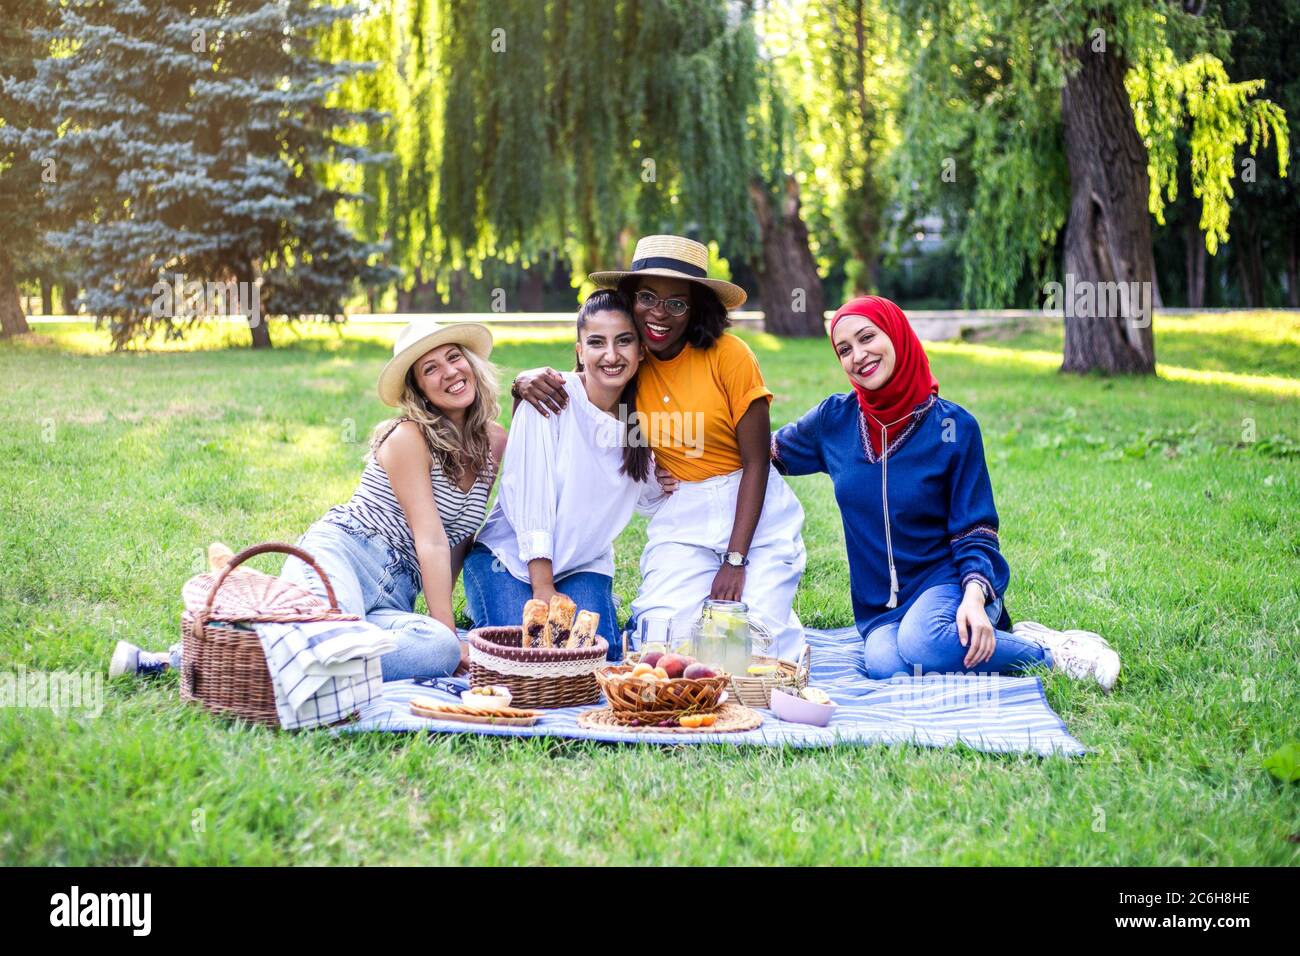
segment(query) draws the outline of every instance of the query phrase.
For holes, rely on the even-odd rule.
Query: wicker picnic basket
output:
[[[233,556],[223,569],[191,577],[182,590],[185,607],[181,617],[182,655],[180,691],[182,700],[198,701],[211,713],[279,727],[274,688],[260,639],[254,631],[234,625],[267,622],[277,623],[359,619],[340,610],[330,581],[312,556],[295,546],[282,543],[264,543],[246,549]],[[327,592],[328,604],[304,589],[280,578],[238,566],[253,556],[270,552],[286,553],[302,559],[317,573]]]
[[[808,685],[810,669],[811,649],[806,644],[798,662],[769,657],[757,656],[753,659],[756,665],[776,665],[775,673],[768,675],[731,675],[730,686],[738,701],[748,707],[770,708],[771,691],[775,688],[792,691],[796,694]]]
[[[510,689],[513,707],[547,709],[584,705],[599,701],[600,691],[595,672],[606,662],[608,642],[598,637],[595,645],[581,648],[522,648],[522,626],[479,627],[469,632],[467,638],[470,650],[471,686],[502,685]]]
[[[690,713],[707,713],[716,709],[723,691],[727,688],[730,676],[724,673],[712,678],[653,680],[631,676],[633,665],[610,665],[596,671],[596,677],[614,714],[621,717],[634,718],[645,721],[658,720]]]

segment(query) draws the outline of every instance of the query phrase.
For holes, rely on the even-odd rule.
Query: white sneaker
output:
[[[159,675],[170,666],[169,654],[147,652],[126,641],[118,641],[110,662],[108,675],[110,679],[126,675],[139,677]]]
[[[1013,624],[1012,633],[1041,645],[1051,652],[1056,669],[1075,679],[1095,679],[1104,692],[1110,693],[1117,679],[1121,665],[1119,655],[1100,635],[1081,630],[1057,631],[1033,621],[1023,621]]]

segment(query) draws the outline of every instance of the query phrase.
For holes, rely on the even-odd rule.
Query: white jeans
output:
[[[728,550],[742,471],[697,482],[684,482],[659,508],[648,526],[648,541],[640,561],[642,583],[631,610],[635,622],[681,620],[696,614],[709,594],[724,553]],[[794,596],[807,560],[801,534],[804,518],[802,506],[783,478],[771,468],[762,510],[749,551],[742,601],[758,613],[777,639],[775,653],[783,659],[796,659],[805,644],[802,626],[793,609]]]

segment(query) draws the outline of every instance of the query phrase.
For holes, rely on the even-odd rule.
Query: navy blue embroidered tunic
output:
[[[783,475],[802,475],[823,472],[831,477],[844,528],[855,623],[863,637],[879,626],[900,620],[921,592],[938,585],[979,581],[988,602],[1003,594],[1009,581],[1009,567],[998,549],[998,521],[978,423],[968,411],[935,395],[914,410],[910,421],[894,427],[889,443],[887,495],[894,561],[899,583],[898,607],[887,607],[891,589],[882,496],[882,460],[874,454],[865,430],[868,426],[854,393],[832,395],[796,422],[783,426],[772,436],[772,461]]]

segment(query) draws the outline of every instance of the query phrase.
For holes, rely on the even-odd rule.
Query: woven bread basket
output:
[[[612,710],[617,713],[675,715],[713,711],[718,705],[719,699],[731,676],[724,673],[712,678],[653,680],[631,676],[633,667],[629,665],[606,666],[597,672],[596,677]]]
[[[768,657],[754,657],[754,663],[776,665],[776,673],[769,675],[732,675],[730,686],[738,701],[750,708],[769,708],[772,689],[792,690],[796,694],[808,685],[810,670],[811,648],[806,644],[798,662]]]
[[[180,691],[182,700],[197,701],[213,714],[279,727],[274,688],[262,645],[256,632],[233,625],[269,622],[276,623],[359,619],[340,610],[329,579],[311,555],[291,544],[265,543],[242,550],[221,571],[202,574],[190,579],[182,589],[185,608],[181,616],[182,656]],[[266,552],[288,553],[306,562],[317,573],[327,592],[328,603],[297,585],[273,576],[238,566],[248,559]]]
[[[600,690],[595,673],[606,661],[608,642],[598,637],[594,645],[580,648],[522,648],[523,629],[519,626],[477,628],[466,635],[470,650],[470,686],[503,685],[510,689],[513,707],[547,709],[576,706],[599,702]]]

